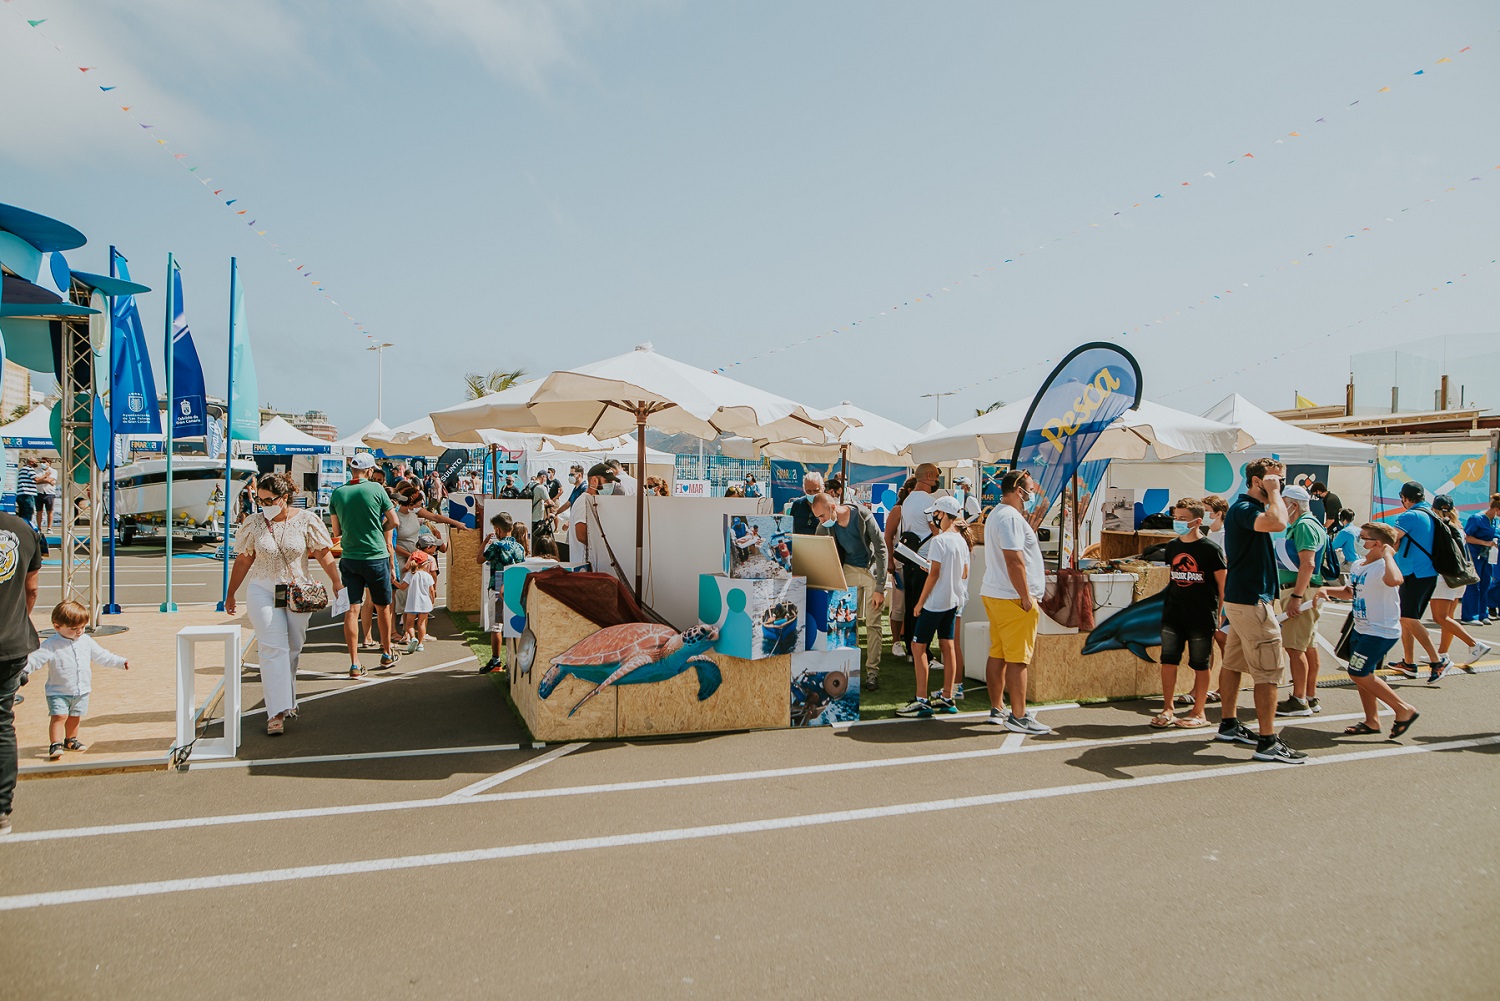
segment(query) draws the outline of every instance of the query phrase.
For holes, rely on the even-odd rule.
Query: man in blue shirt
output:
[[[1462,600],[1462,622],[1485,625],[1491,624],[1490,611],[1492,600],[1491,591],[1495,565],[1490,562],[1500,544],[1500,492],[1491,496],[1487,510],[1475,513],[1468,518],[1464,526],[1465,540],[1469,554],[1474,563],[1479,582],[1466,590]]]
[[[1418,678],[1418,667],[1412,662],[1414,643],[1419,643],[1428,657],[1429,683],[1437,681],[1451,669],[1452,663],[1448,656],[1439,654],[1422,621],[1436,588],[1437,574],[1431,557],[1436,527],[1436,516],[1426,499],[1423,484],[1409,480],[1400,489],[1400,500],[1403,512],[1391,522],[1398,535],[1396,563],[1404,578],[1399,591],[1403,661],[1388,666],[1408,679]]]
[[[1220,675],[1221,721],[1214,740],[1255,746],[1255,760],[1302,764],[1308,755],[1288,747],[1275,731],[1277,694],[1284,663],[1282,635],[1273,604],[1280,591],[1273,535],[1288,528],[1288,511],[1280,493],[1285,469],[1278,460],[1264,458],[1251,461],[1245,468],[1246,491],[1231,505],[1225,520],[1227,568],[1224,591],[1224,611],[1230,625]],[[1237,720],[1237,702],[1243,673],[1252,676],[1258,733],[1253,733]]]

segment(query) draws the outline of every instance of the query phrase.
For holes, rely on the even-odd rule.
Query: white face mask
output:
[[[284,506],[279,504],[261,505],[261,512],[267,520],[274,520],[280,516],[284,510]]]
[[[601,485],[598,491],[600,495],[613,495],[616,486],[612,483],[606,483]]]

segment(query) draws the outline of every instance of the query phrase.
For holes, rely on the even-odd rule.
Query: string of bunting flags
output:
[[[1268,365],[1293,359],[1308,351],[1310,343],[1326,341],[1340,336],[1376,318],[1408,305],[1418,304],[1419,300],[1455,289],[1463,282],[1482,273],[1482,269],[1489,269],[1500,265],[1500,257],[1483,263],[1472,272],[1465,272],[1407,296],[1359,319],[1329,331],[1319,336],[1299,336],[1296,346],[1213,378],[1161,394],[1159,398],[1165,400],[1189,391],[1216,384],[1225,380],[1248,373]]]
[[[1272,140],[1258,152],[1248,151],[1199,173],[1196,180],[1183,180],[1113,211],[1106,221],[1191,193],[1190,189],[1230,177],[1234,171],[1218,176],[1225,168],[1262,159],[1284,147],[1316,136],[1322,126],[1342,115],[1351,114],[1370,107],[1369,96],[1393,93],[1393,86],[1386,85],[1363,97],[1347,102],[1342,109],[1320,115],[1308,125],[1299,126]],[[845,333],[904,309],[912,308],[953,292],[963,285],[965,278],[957,278],[942,284],[936,289],[905,298],[900,303],[837,327],[752,354],[711,370],[722,374],[733,368]],[[979,279],[1006,266],[1049,249],[1053,245],[1103,227],[1104,222],[1095,220],[1029,249],[1021,251],[969,272],[966,279]],[[1435,60],[1431,68],[1426,67],[1410,72],[1410,77],[1426,77],[1438,67],[1456,63],[1455,57],[1445,55]],[[1466,45],[1456,51],[1457,56],[1470,56],[1474,46]],[[1002,377],[996,376],[959,388],[968,389]]]
[[[1240,282],[1238,289],[1226,288],[1197,300],[1196,304],[1187,305],[1160,315],[1155,319],[1121,331],[1119,336],[1126,337],[1132,333],[1141,334],[1151,328],[1159,328],[1174,318],[1217,302],[1222,302],[1250,287],[1250,282]],[[1293,259],[1268,271],[1257,275],[1257,279],[1268,279],[1277,274],[1300,270],[1307,261],[1321,252],[1333,251],[1345,245],[1347,241],[1375,235],[1379,229],[1378,225],[1361,227],[1356,232],[1347,234],[1333,242],[1321,244],[1319,250],[1307,252],[1303,257]],[[961,393],[987,384],[1017,376],[1048,363],[1048,359],[985,377],[944,391],[944,396]],[[1393,224],[1414,208],[1437,202],[1440,195],[1466,190],[1468,184],[1483,181],[1484,177],[1475,175],[1463,182],[1444,186],[1439,196],[1424,198],[1392,215],[1382,217],[1385,224]],[[1498,164],[1492,170],[1500,170]]]
[[[191,176],[217,201],[287,262],[297,276],[303,279],[359,331],[370,337],[369,328],[330,295],[325,284],[312,274],[307,263],[292,256],[278,243],[269,237],[267,228],[258,228],[259,217],[252,217],[249,207],[234,208],[242,203],[239,197],[223,197],[232,192],[226,187],[214,187],[214,179],[199,173],[203,164],[193,163],[190,155],[175,149],[169,141],[157,132],[158,124],[143,121],[134,104],[114,104],[120,111],[125,114],[153,139],[154,143]],[[45,40],[73,68],[85,75],[99,71],[98,66],[78,66],[53,36],[42,28],[51,18],[29,19],[13,6],[14,0],[0,0],[11,8],[33,33]],[[111,101],[119,100],[121,95],[115,94],[119,85],[94,83],[98,93],[110,96]]]

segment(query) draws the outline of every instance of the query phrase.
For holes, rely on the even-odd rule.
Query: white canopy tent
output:
[[[336,440],[333,444],[342,448],[352,448],[359,449],[365,447],[365,439],[367,435],[374,435],[390,432],[391,428],[378,418],[376,418],[348,436]]]
[[[255,445],[272,446],[288,446],[314,449],[325,452],[343,452],[342,448],[337,447],[336,443],[313,436],[293,426],[282,417],[278,416],[272,418],[261,425],[259,441],[255,442],[237,442],[239,446],[250,452]],[[256,451],[274,452],[274,448],[264,448]]]
[[[55,404],[48,406],[37,406],[18,419],[0,427],[0,441],[5,449],[23,449],[55,452],[56,448],[51,438],[50,417]]]
[[[556,469],[563,477],[573,464],[582,464],[586,470],[590,465],[613,458],[628,466],[635,466],[639,457],[635,435],[622,437],[614,447],[585,451],[572,451],[549,448],[527,453],[525,463],[526,476],[531,477],[548,468]],[[644,475],[637,469],[636,478],[641,481],[647,476],[657,476],[666,479],[670,485],[675,479],[676,455],[647,447],[645,451],[646,469]]]
[[[1126,411],[1106,428],[1088,454],[1088,459],[1162,459],[1211,452],[1237,452],[1257,443],[1250,433],[1218,422],[1143,400],[1138,408]],[[914,442],[907,450],[912,461],[939,463],[976,458],[984,462],[1009,462],[1032,399],[1025,398]]]
[[[1377,449],[1374,445],[1314,432],[1278,419],[1238,394],[1231,394],[1204,412],[1204,417],[1242,430],[1252,436],[1258,449],[1287,463],[1323,465],[1367,465],[1375,459]]]

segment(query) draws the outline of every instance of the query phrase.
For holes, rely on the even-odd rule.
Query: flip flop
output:
[[[1420,713],[1414,711],[1411,717],[1403,721],[1399,720],[1393,723],[1390,733],[1390,739],[1394,740],[1400,737],[1409,730],[1411,726],[1419,718]]]
[[[1152,718],[1150,722],[1151,727],[1157,729],[1166,729],[1174,727],[1177,723],[1175,716],[1164,713]]]
[[[1368,726],[1363,720],[1344,729],[1344,735],[1377,735],[1382,731],[1377,727],[1373,728]]]
[[[1184,729],[1195,729],[1204,728],[1212,725],[1208,720],[1203,717],[1187,716],[1178,719],[1175,724],[1176,727]]]

